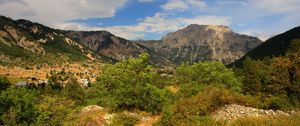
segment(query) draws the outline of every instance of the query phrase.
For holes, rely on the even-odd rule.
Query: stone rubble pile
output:
[[[294,113],[295,113],[294,111],[286,112],[284,112],[279,110],[273,111],[275,110],[268,110],[258,109],[250,107],[241,106],[241,105],[232,104],[230,105],[226,105],[220,109],[212,113],[212,117],[216,120],[229,120],[227,121],[234,120],[239,118],[248,117],[267,117],[284,116],[289,116]]]

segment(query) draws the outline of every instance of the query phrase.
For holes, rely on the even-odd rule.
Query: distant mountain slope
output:
[[[46,26],[23,19],[15,21],[9,18],[0,15],[0,52],[1,64],[12,64],[16,65],[23,64],[30,64],[45,63],[54,64],[60,62],[85,61],[86,60],[96,60],[104,62],[113,62],[125,59],[131,57],[135,57],[142,53],[150,53],[150,63],[160,66],[171,65],[173,64],[166,59],[158,55],[153,51],[143,46],[113,35],[106,31],[67,31],[50,28]]]
[[[234,65],[238,66],[241,65],[244,60],[248,57],[254,60],[261,60],[265,58],[266,57],[272,58],[273,57],[284,56],[294,45],[291,45],[293,40],[300,39],[300,27],[296,27],[294,28],[281,34],[275,36],[267,40],[262,44],[255,48],[249,52],[244,56],[243,57],[232,64],[231,65],[231,66]],[[293,41],[298,43],[292,43],[295,44],[300,44],[300,41]]]
[[[167,34],[161,41],[155,41],[137,42],[153,50],[162,56],[177,64],[184,62],[194,62],[210,60],[217,60],[221,61],[226,64],[233,62],[241,57],[249,51],[257,46],[262,43],[258,38],[252,37],[235,33],[226,26],[201,25],[192,24],[185,28],[172,33]]]
[[[300,27],[296,27],[286,32],[273,37],[267,40],[256,48],[252,50],[243,57],[250,57],[253,59],[262,59],[265,57],[270,57],[282,55],[285,55],[287,51],[288,50],[292,40],[296,39],[300,39]]]
[[[69,62],[77,61],[96,60],[102,60],[107,59],[103,56],[97,55],[92,51],[81,44],[76,42],[69,38],[64,35],[62,30],[56,30],[40,24],[31,22],[26,20],[17,20],[15,21],[9,18],[0,15],[0,56],[2,65],[25,66],[30,66],[40,64],[53,64]]]
[[[106,31],[65,31],[67,37],[72,38],[72,39],[81,43],[87,47],[88,47],[99,54],[109,57],[117,61],[123,60],[128,58],[131,57],[136,57],[140,54],[142,53],[146,53],[150,54],[150,63],[154,64],[158,66],[171,65],[172,63],[165,58],[161,57],[158,55],[153,51],[141,45],[116,36]]]

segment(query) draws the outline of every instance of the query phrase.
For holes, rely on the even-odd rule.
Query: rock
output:
[[[234,104],[230,104],[232,105],[226,105],[218,110],[214,112],[213,111],[212,117],[216,120],[226,120],[231,121],[239,118],[250,117],[272,117],[270,118],[277,116],[290,116],[291,114],[291,112],[285,112],[278,110],[277,111],[271,110],[267,110],[259,109],[248,107],[243,106]],[[294,110],[293,112],[295,113]]]
[[[82,113],[86,113],[94,111],[100,111],[104,109],[105,108],[95,105],[91,105],[89,106],[88,106],[82,109],[81,112]]]

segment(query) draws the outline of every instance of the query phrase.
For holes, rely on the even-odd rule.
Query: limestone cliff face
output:
[[[262,43],[258,38],[252,37],[235,33],[230,29],[226,26],[201,25],[192,24],[185,28],[172,33],[167,34],[160,42],[148,42],[150,43],[144,42],[143,44],[148,47],[155,50],[159,54],[164,57],[177,64],[184,62],[194,62],[212,60],[217,60],[221,61],[226,64],[230,63],[240,58],[246,53],[257,46]]]

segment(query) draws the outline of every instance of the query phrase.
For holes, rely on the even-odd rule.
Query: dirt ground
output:
[[[46,79],[47,74],[50,74],[51,71],[60,71],[63,69],[66,71],[64,72],[68,72],[86,77],[88,76],[91,80],[92,82],[95,81],[96,77],[99,73],[101,69],[101,65],[99,64],[94,64],[86,66],[83,65],[78,63],[73,63],[75,64],[69,64],[58,66],[45,67],[38,69],[27,69],[19,67],[12,67],[0,66],[0,76],[4,76],[8,77],[11,81],[15,82],[16,81],[23,80],[29,77],[36,77],[39,79]]]

